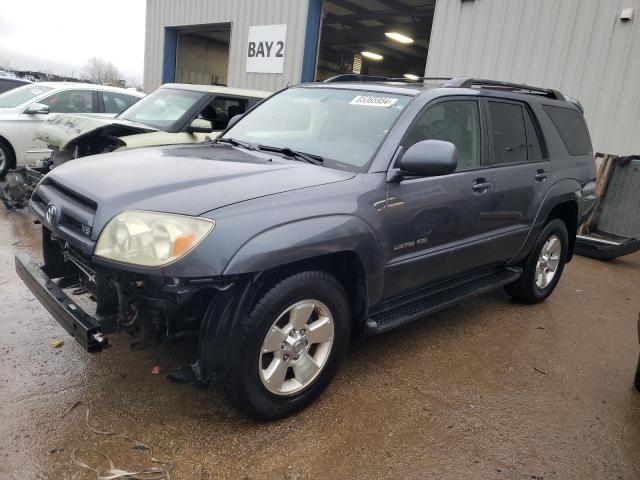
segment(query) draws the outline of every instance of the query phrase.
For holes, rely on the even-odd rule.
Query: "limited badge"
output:
[[[349,102],[352,105],[356,105],[378,107],[389,108],[397,102],[397,99],[388,97],[371,95],[358,95]]]

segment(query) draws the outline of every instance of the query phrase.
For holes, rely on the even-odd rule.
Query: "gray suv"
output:
[[[410,83],[347,78],[287,88],[233,120],[219,139],[202,144],[143,149],[83,158],[55,169],[37,186],[29,207],[43,227],[43,266],[36,265],[27,255],[16,256],[16,270],[43,305],[86,350],[97,353],[108,345],[107,335],[128,331],[137,347],[188,338],[195,343],[193,364],[172,378],[178,381],[221,381],[229,400],[247,415],[264,419],[279,418],[305,407],[327,387],[345,356],[350,338],[379,334],[503,285],[510,296],[525,303],[538,303],[551,294],[573,252],[577,226],[594,205],[595,170],[589,134],[579,104],[554,90],[466,77]],[[85,296],[96,302],[90,311],[77,297]]]

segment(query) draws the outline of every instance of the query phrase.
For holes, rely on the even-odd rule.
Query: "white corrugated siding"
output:
[[[437,0],[426,69],[426,76],[457,76],[462,75],[518,82],[554,88],[582,101],[596,151],[621,155],[640,154],[640,0],[479,0],[463,2],[459,0]],[[629,22],[619,21],[623,8],[635,7],[635,18]]]
[[[232,22],[228,82],[230,87],[274,91],[283,87],[288,83],[296,83],[300,81],[306,27],[308,4],[306,0],[147,0],[144,78],[144,90],[149,92],[161,85],[164,53],[164,27],[170,26],[199,25],[203,24]],[[285,54],[283,74],[246,73],[245,68],[248,31],[250,25],[287,24],[287,47]]]

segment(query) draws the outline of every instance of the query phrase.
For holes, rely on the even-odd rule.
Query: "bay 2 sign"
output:
[[[279,25],[249,26],[247,54],[246,72],[263,73],[283,73],[284,67],[284,60],[287,24]]]

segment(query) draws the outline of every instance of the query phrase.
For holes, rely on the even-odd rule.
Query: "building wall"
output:
[[[582,101],[596,151],[621,155],[640,154],[640,0],[476,0],[463,2],[459,0],[437,0],[426,68],[426,76],[470,76],[504,80],[554,88]],[[622,8],[635,7],[635,15],[633,21],[623,22],[619,20]]]
[[[144,78],[144,88],[148,93],[161,85],[164,54],[164,37],[165,27],[173,27],[228,22],[232,23],[228,75],[228,85],[232,87],[275,91],[290,83],[300,82],[309,1],[302,0],[147,0]],[[251,25],[287,24],[287,35],[283,74],[245,73],[248,30]]]

